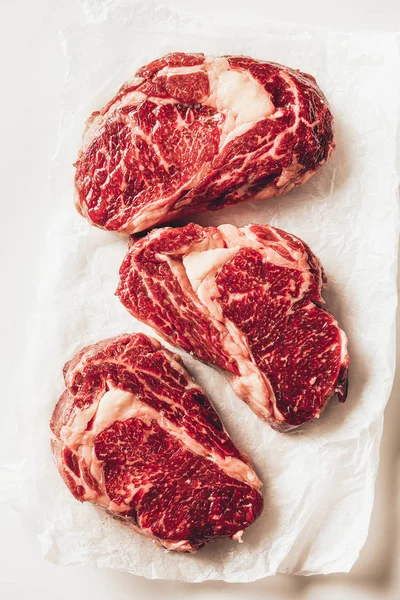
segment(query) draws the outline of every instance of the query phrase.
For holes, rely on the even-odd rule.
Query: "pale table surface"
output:
[[[52,0],[0,0],[1,109],[1,221],[2,325],[0,365],[5,366],[1,377],[14,377],[17,391],[20,374],[13,372],[13,357],[19,353],[24,342],[24,317],[31,310],[31,299],[27,291],[34,288],[36,248],[43,233],[44,216],[51,200],[48,193],[49,164],[55,148],[65,65],[57,34],[59,29],[80,16],[79,0],[62,1]],[[369,537],[360,559],[350,574],[304,578],[285,576],[272,577],[252,584],[226,584],[219,582],[188,584],[149,580],[103,569],[54,566],[41,558],[32,524],[5,504],[0,511],[0,599],[61,600],[108,599],[195,598],[241,599],[248,598],[327,600],[331,598],[373,600],[400,598],[400,437],[398,433],[400,422],[400,377],[397,376],[385,417],[385,426],[375,504]],[[164,4],[174,8],[206,13],[230,11],[308,25],[326,25],[345,30],[400,30],[400,0],[336,0],[330,3],[319,0],[287,0],[283,3],[260,0],[201,1],[165,0]],[[6,417],[12,398],[2,397],[2,427],[14,426]],[[23,264],[13,259],[24,255]],[[25,252],[17,251],[23,245]]]

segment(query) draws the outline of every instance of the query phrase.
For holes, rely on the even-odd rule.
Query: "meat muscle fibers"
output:
[[[326,99],[312,76],[278,64],[242,56],[211,57],[200,54],[171,53],[139,69],[102,110],[94,112],[88,121],[81,149],[75,166],[76,206],[79,212],[93,224],[104,229],[130,233],[136,233],[179,217],[209,210],[215,210],[250,199],[265,199],[283,194],[307,181],[328,158],[335,147],[332,118]]]
[[[236,394],[243,399],[258,416],[268,421],[275,430],[286,431],[319,416],[330,397],[336,394],[341,402],[346,399],[348,358],[346,336],[333,316],[322,307],[321,288],[326,279],[320,262],[304,242],[292,235],[268,225],[249,225],[239,229],[231,225],[204,228],[193,223],[181,228],[161,228],[136,241],[133,237],[121,267],[117,295],[132,315],[156,329],[165,339],[202,360],[226,371]]]
[[[51,421],[53,453],[59,470],[68,488],[78,500],[91,502],[104,508],[112,515],[130,525],[132,529],[152,539],[167,549],[182,552],[194,552],[212,540],[229,537],[239,541],[245,529],[260,515],[263,505],[259,481],[248,458],[240,453],[228,435],[204,391],[196,385],[183,366],[179,357],[164,349],[159,342],[142,334],[127,335],[105,340],[81,350],[64,368],[65,389],[54,410]]]

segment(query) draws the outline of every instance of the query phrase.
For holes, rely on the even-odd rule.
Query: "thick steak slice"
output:
[[[201,54],[171,53],[141,68],[103,109],[93,113],[88,122],[79,156],[75,165],[76,205],[79,212],[93,224],[104,229],[135,233],[184,215],[219,209],[249,199],[264,199],[280,195],[306,182],[328,158],[334,147],[332,116],[325,98],[312,76],[275,63],[239,56],[212,57]]]
[[[140,240],[132,239],[126,256],[120,268],[120,280],[117,295],[132,315],[155,328],[169,342],[226,371],[234,390],[258,416],[268,421],[274,429],[285,431],[319,416],[331,396],[337,394],[340,401],[345,401],[347,389],[347,338],[332,315],[322,307],[321,289],[325,279],[321,263],[306,244],[294,236],[268,225],[249,225],[240,229],[230,225],[204,228],[193,223],[184,227],[156,229]]]
[[[194,552],[211,540],[227,537],[240,540],[242,533],[261,513],[263,504],[259,481],[248,458],[241,454],[230,438],[203,390],[197,386],[183,367],[179,357],[164,349],[159,342],[142,334],[132,335],[126,334],[86,347],[64,366],[65,389],[55,408],[51,420],[53,453],[59,470],[70,491],[79,501],[88,501],[98,505],[128,524],[136,531],[152,539],[168,549],[183,552]]]

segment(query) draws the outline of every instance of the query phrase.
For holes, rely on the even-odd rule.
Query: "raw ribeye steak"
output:
[[[258,416],[268,421],[273,428],[283,432],[319,416],[331,395],[337,394],[340,401],[344,401],[347,393],[347,338],[332,315],[322,307],[321,288],[326,280],[320,262],[304,242],[292,235],[268,225],[249,225],[239,229],[231,225],[204,228],[193,223],[181,228],[157,228],[141,239],[132,238],[128,252],[121,266],[117,295],[132,315],[155,328],[169,342],[226,371],[234,390]]]
[[[312,76],[278,64],[240,56],[211,57],[200,54],[171,53],[141,68],[101,111],[94,112],[88,121],[76,167],[75,183],[76,191],[75,201],[78,211],[93,224],[104,229],[135,233],[184,215],[219,209],[249,199],[264,199],[283,194],[307,181],[328,158],[334,147],[332,116],[325,98]]]
[[[53,453],[59,470],[70,491],[79,500],[95,503],[128,524],[136,531],[154,540],[168,549],[183,552],[194,552],[211,540],[227,537],[240,540],[242,533],[261,513],[263,502],[259,489],[260,483],[248,458],[241,454],[231,440],[203,390],[197,386],[183,367],[179,357],[164,349],[159,342],[142,334],[132,335],[125,334],[84,348],[63,368],[66,388],[54,410],[51,421]]]

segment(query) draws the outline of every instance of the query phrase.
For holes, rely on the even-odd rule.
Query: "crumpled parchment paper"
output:
[[[35,316],[25,357],[33,370],[22,413],[25,435],[21,437],[22,474],[29,474],[24,488],[11,483],[39,519],[40,543],[44,557],[58,564],[96,564],[148,577],[197,582],[210,579],[247,582],[280,572],[307,575],[351,570],[367,535],[373,499],[384,410],[392,384],[394,365],[394,324],[396,300],[396,252],[398,228],[396,153],[400,63],[396,35],[369,33],[348,34],[260,22],[254,14],[252,23],[236,24],[229,15],[222,20],[178,15],[149,3],[85,1],[86,23],[70,25],[63,33],[63,44],[68,60],[59,143],[52,173],[54,212],[49,218]],[[73,168],[86,118],[105,103],[139,66],[167,52],[178,50],[219,54],[240,53],[280,62],[313,74],[328,97],[336,120],[337,150],[332,158],[307,185],[277,200],[245,204],[192,219],[202,224],[271,223],[303,238],[320,257],[328,276],[327,303],[348,335],[351,361],[349,398],[344,406],[333,399],[322,417],[290,435],[275,433],[234,396],[223,375],[182,352],[186,366],[208,393],[237,445],[250,455],[263,485],[265,508],[261,518],[245,533],[243,545],[228,541],[216,542],[195,555],[171,554],[138,535],[89,504],[81,505],[71,496],[52,463],[48,442],[50,413],[63,388],[61,368],[82,346],[125,331],[152,331],[131,318],[114,295],[118,279],[118,269],[126,248],[127,238],[93,228],[73,210]]]

